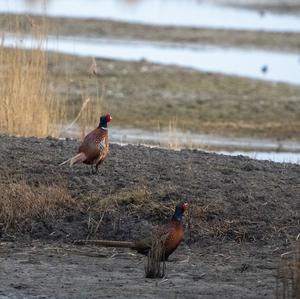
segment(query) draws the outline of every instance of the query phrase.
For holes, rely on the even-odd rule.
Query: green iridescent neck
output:
[[[101,124],[100,122],[99,127],[103,129],[107,129],[108,128],[107,123],[108,122]]]
[[[176,207],[176,209],[172,218],[172,220],[176,220],[181,222],[182,220],[183,215],[183,211],[178,207]]]

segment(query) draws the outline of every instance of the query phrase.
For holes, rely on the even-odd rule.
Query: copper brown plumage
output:
[[[133,241],[121,241],[99,240],[80,240],[75,242],[75,244],[83,245],[86,244],[94,244],[99,246],[108,247],[118,247],[129,248],[136,251],[141,254],[146,255],[148,254],[151,248],[154,236],[157,239],[163,240],[163,246],[162,250],[163,254],[161,258],[166,261],[170,255],[174,252],[184,238],[184,230],[182,218],[184,213],[188,206],[184,201],[176,206],[175,212],[170,222],[164,225],[160,226],[152,232],[151,236],[141,240]]]
[[[63,165],[69,162],[71,166],[78,163],[83,162],[83,163],[91,165],[93,173],[96,173],[100,164],[104,161],[108,154],[109,150],[108,129],[108,125],[112,118],[109,114],[100,117],[100,122],[97,128],[90,132],[84,139],[78,150],[78,154],[71,158],[61,163],[60,165]],[[92,166],[95,165],[95,168]]]

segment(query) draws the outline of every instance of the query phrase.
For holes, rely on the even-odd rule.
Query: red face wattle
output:
[[[111,115],[108,113],[107,116],[107,122],[109,123],[112,119]]]
[[[188,203],[185,202],[181,204],[181,208],[183,212],[188,209]]]

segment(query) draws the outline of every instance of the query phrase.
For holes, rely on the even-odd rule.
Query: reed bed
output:
[[[0,122],[0,133],[19,136],[32,136],[43,137],[48,136],[59,137],[64,127],[69,124],[73,125],[78,122],[82,136],[89,128],[94,126],[99,121],[99,117],[101,113],[104,93],[104,87],[99,87],[99,83],[96,81],[98,93],[92,97],[83,91],[81,95],[82,99],[81,103],[74,108],[69,95],[63,96],[54,91],[49,69],[50,64],[56,64],[60,63],[60,55],[52,55],[51,62],[49,62],[49,54],[46,50],[48,26],[46,17],[40,20],[36,24],[33,19],[28,16],[27,23],[30,32],[26,33],[32,37],[32,42],[30,48],[24,49],[22,44],[25,36],[22,32],[19,17],[10,17],[10,32],[17,32],[14,36],[14,41],[11,47],[5,47],[5,34],[2,35],[0,45]],[[95,73],[90,74],[90,80],[93,80]],[[72,114],[75,119],[70,119],[70,111],[74,112]],[[66,85],[69,82],[66,75]],[[70,100],[67,104],[66,98]]]
[[[46,42],[47,23],[45,21],[38,24],[33,23],[28,19],[31,29],[31,34],[33,37],[31,48],[27,50],[22,50],[22,34],[17,33],[12,47],[7,49],[4,45],[5,34],[2,37],[0,48],[0,64],[1,68],[0,83],[0,96],[1,100],[0,111],[0,132],[20,136],[38,136],[40,137],[49,135],[58,136],[59,132],[57,122],[62,119],[63,113],[57,98],[49,91],[48,84],[48,54],[45,50]],[[13,31],[18,32],[19,25],[18,18],[11,17],[10,26]]]

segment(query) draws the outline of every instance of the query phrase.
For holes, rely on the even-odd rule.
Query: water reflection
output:
[[[300,32],[300,16],[282,15],[267,13],[263,15],[256,11],[230,7],[204,4],[206,3],[195,0],[143,0],[137,1],[103,0],[78,0],[74,1],[66,0],[62,0],[40,1],[40,2],[24,0],[1,0],[0,12],[20,13],[45,14],[45,4],[47,15],[52,16],[74,17],[81,18],[94,18],[109,19],[137,23],[156,25],[184,26],[231,29],[294,32]]]

